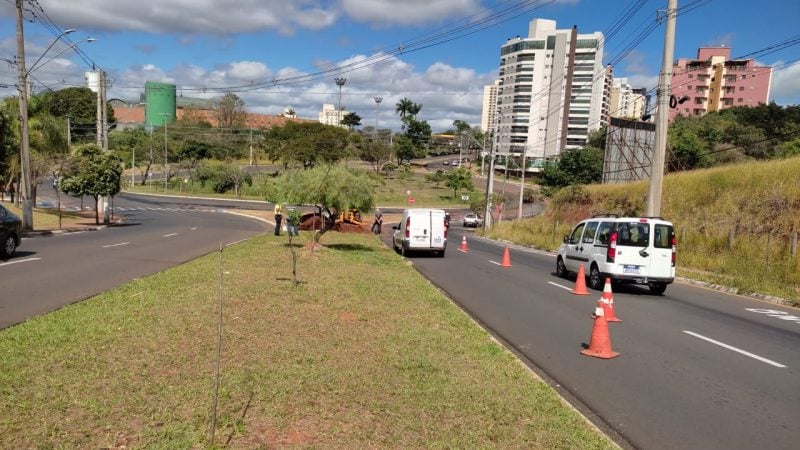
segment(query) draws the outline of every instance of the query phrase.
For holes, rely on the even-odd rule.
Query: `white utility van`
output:
[[[558,251],[556,271],[559,276],[565,277],[571,272],[578,272],[581,264],[583,264],[589,287],[598,290],[603,290],[605,278],[610,277],[612,281],[643,284],[648,285],[651,292],[657,295],[663,294],[668,284],[675,280],[676,242],[673,224],[661,218],[653,217],[619,217],[615,215],[600,215],[582,221],[575,226],[571,234],[565,237]]]
[[[435,252],[442,258],[445,253],[447,241],[447,228],[445,211],[441,209],[413,208],[404,210],[399,224],[393,226],[393,248],[405,256],[410,252]]]

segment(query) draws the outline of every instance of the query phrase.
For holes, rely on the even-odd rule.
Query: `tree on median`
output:
[[[472,173],[467,169],[459,167],[458,169],[450,171],[445,175],[446,179],[446,185],[450,188],[454,190],[454,198],[456,198],[459,190],[473,190],[474,186],[472,180]]]
[[[89,144],[78,147],[71,165],[65,169],[63,177],[59,183],[59,188],[67,194],[75,196],[89,195],[95,200],[95,216],[96,224],[99,224],[98,198],[102,196],[113,196],[120,192],[122,171],[120,158],[111,153],[104,152],[94,144]]]
[[[275,181],[275,191],[267,201],[285,203],[293,205],[316,205],[328,217],[319,233],[314,236],[314,243],[319,242],[320,238],[335,225],[335,220],[341,212],[354,209],[364,212],[373,209],[375,204],[374,197],[375,186],[373,181],[365,171],[361,170],[348,168],[339,164],[332,165],[319,165],[307,170],[297,170],[284,173]]]

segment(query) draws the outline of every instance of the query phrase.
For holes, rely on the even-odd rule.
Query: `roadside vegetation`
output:
[[[295,239],[299,287],[293,288],[290,250],[284,237],[262,236],[143,279],[0,332],[0,448],[188,448],[209,447],[220,280],[223,290],[221,372],[215,445],[236,448],[296,446],[326,448],[614,448],[613,444],[591,426],[515,358],[404,261],[372,235],[332,233],[326,237],[326,247],[309,250],[310,234],[305,232]]]

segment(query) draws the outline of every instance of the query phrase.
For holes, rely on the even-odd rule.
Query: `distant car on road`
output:
[[[482,220],[475,212],[470,212],[465,214],[463,221],[463,227],[471,227],[476,228],[482,225]]]
[[[449,161],[445,161],[444,160],[443,165],[449,165]]]
[[[0,243],[2,243],[2,248],[0,248],[0,257],[4,258],[8,258],[14,255],[21,241],[22,225],[21,219],[0,204]]]

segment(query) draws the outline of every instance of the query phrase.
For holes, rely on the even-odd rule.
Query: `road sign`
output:
[[[409,204],[413,204],[415,201],[416,200],[412,197],[408,197],[408,202]]]
[[[462,194],[461,197],[462,201],[468,201],[470,198],[470,196],[465,194]]]

